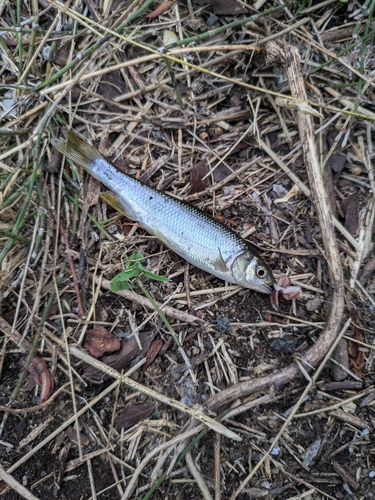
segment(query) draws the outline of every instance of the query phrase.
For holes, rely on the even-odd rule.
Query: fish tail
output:
[[[51,141],[54,147],[77,165],[78,165],[91,172],[98,160],[103,160],[102,154],[91,145],[83,138],[72,130],[67,132],[67,141],[63,140],[57,140],[55,139]]]

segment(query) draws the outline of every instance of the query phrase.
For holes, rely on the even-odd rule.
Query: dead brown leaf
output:
[[[154,11],[146,15],[147,18],[155,18],[161,15],[166,12],[176,3],[177,3],[177,0],[173,1],[165,1],[160,4]]]
[[[213,172],[215,182],[218,183],[225,179],[226,177],[232,173],[231,171],[227,166],[222,163],[220,163],[216,168],[214,164],[214,174]]]
[[[356,192],[342,200],[341,204],[343,209],[345,213],[345,227],[349,232],[353,236],[357,234],[359,221],[358,218],[358,193]]]
[[[114,103],[114,98],[125,93],[127,90],[127,88],[122,77],[121,73],[118,69],[104,76],[99,86],[99,90],[100,94],[104,97],[105,106],[110,112],[123,114],[123,109]]]
[[[156,340],[154,340],[151,344],[151,345],[146,354],[146,361],[142,368],[141,382],[143,379],[143,377],[146,370],[153,362],[160,350],[163,345],[163,341],[160,339]]]
[[[131,427],[148,418],[154,411],[154,407],[149,405],[135,405],[125,409],[122,413],[118,415],[116,422],[116,429],[121,429],[122,428],[127,429]]]
[[[145,354],[148,350],[152,341],[152,334],[149,332],[143,332],[139,334],[139,337],[142,347],[141,351],[139,348],[136,340],[134,336],[132,336],[128,339],[124,341],[121,349],[118,353],[104,357],[102,362],[104,362],[116,370],[120,371],[126,366],[127,366],[137,357]]]
[[[341,339],[338,344],[332,355],[333,359],[345,368],[349,370],[349,366],[348,345],[346,339]],[[332,376],[334,381],[340,381],[347,378],[348,374],[341,366],[334,364],[332,366]]]
[[[120,349],[121,345],[120,341],[117,336],[109,332],[102,326],[97,326],[95,329],[87,331],[85,337],[85,348],[89,351],[92,356],[97,357],[101,356],[105,353],[111,353]]]
[[[362,374],[364,366],[365,357],[365,353],[359,349],[360,345],[355,342],[349,341],[348,351],[349,353],[350,364],[355,375],[362,379]],[[359,310],[357,309],[351,313],[353,324],[353,336],[357,341],[363,342],[364,340],[363,336],[357,325],[358,325],[359,315]]]
[[[371,258],[364,266],[361,274],[359,280],[362,285],[365,285],[375,271],[375,258]]]
[[[129,163],[127,159],[123,158],[117,158],[113,163],[119,170],[125,173],[127,173],[127,172],[129,168]]]
[[[205,177],[209,171],[206,158],[196,164],[193,168],[190,173],[190,188],[189,195],[197,193],[204,191],[208,187],[209,183],[209,179]]]
[[[142,350],[139,349],[137,342],[134,336],[131,337],[123,342],[120,350],[114,354],[103,356],[102,361],[119,372],[131,363],[136,358],[145,354],[148,350],[152,341],[152,334],[149,332],[140,332],[139,337],[142,346]],[[85,370],[83,376],[93,382],[101,381],[105,377],[101,371],[89,365]]]
[[[56,150],[52,152],[52,154],[51,159],[48,164],[48,170],[51,172],[55,173],[59,172],[59,171],[61,167],[62,154],[58,151]]]
[[[212,8],[215,15],[223,15],[232,16],[242,14],[247,12],[236,0],[195,0],[192,2],[201,6],[206,4],[211,3]]]
[[[69,53],[66,47],[62,47],[58,49],[52,54],[51,60],[58,66],[64,66],[68,63]]]
[[[65,433],[74,443],[78,443],[78,434],[76,429],[72,426],[71,426],[66,429]],[[88,446],[90,442],[89,439],[85,433],[80,432],[80,441],[83,446]]]
[[[332,170],[337,173],[340,173],[343,169],[347,161],[346,156],[341,154],[334,154],[330,157],[329,162]]]
[[[314,401],[309,401],[304,405],[303,410],[305,412],[309,412],[326,408],[327,406],[328,405],[324,402],[319,400],[312,400]]]

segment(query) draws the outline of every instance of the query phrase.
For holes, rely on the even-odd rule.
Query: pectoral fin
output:
[[[216,260],[217,267],[220,271],[224,273],[225,272],[228,270],[227,267],[227,266],[221,252],[220,248],[218,246],[219,256],[219,257],[217,261]]]
[[[101,198],[105,201],[117,211],[123,215],[130,219],[132,219],[125,209],[116,195],[109,193],[101,193]]]
[[[170,244],[163,234],[157,229],[153,228],[153,232],[156,237],[169,248],[170,248]]]

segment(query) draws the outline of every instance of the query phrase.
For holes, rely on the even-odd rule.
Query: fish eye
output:
[[[265,277],[267,273],[267,272],[266,268],[260,266],[259,268],[258,266],[256,273],[258,278],[262,278],[261,279]]]

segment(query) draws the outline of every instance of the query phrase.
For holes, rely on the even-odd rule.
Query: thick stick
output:
[[[331,306],[325,327],[316,344],[303,355],[304,366],[316,366],[328,350],[334,341],[339,330],[344,308],[344,284],[343,275],[330,207],[325,189],[321,167],[318,160],[318,156],[314,136],[313,119],[311,115],[304,112],[298,107],[297,116],[299,131],[310,187],[313,202],[317,213],[329,271],[332,294],[330,300]],[[255,392],[267,389],[272,385],[279,387],[284,385],[298,376],[302,375],[296,363],[279,372],[235,385],[221,392],[209,400],[206,405],[210,410],[215,411],[239,398],[245,397]],[[302,102],[308,101],[303,78],[300,69],[300,58],[296,48],[286,44],[270,42],[265,48],[268,65],[282,65],[287,74],[289,80],[292,96]]]

